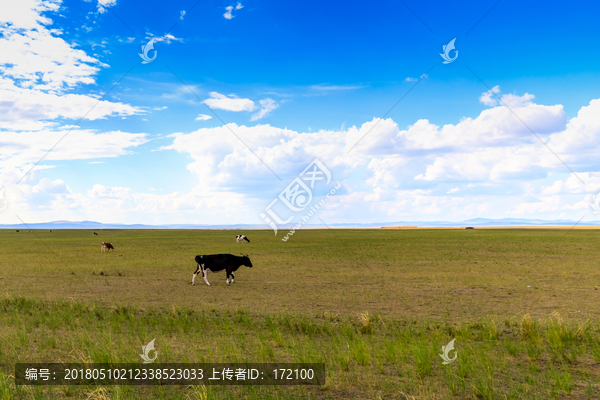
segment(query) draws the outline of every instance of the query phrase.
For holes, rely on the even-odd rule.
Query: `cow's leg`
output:
[[[210,286],[210,284],[207,279],[207,274],[210,270],[209,269],[205,269],[204,266],[205,265],[202,265],[203,271],[203,277],[208,286]]]
[[[231,283],[233,283],[235,278],[233,271],[231,272],[232,280],[231,278]]]
[[[196,284],[194,283],[195,279],[196,276],[200,270],[200,266],[198,263],[196,271],[193,273],[192,284],[192,285]]]
[[[226,269],[226,283],[229,287],[230,284],[229,279],[230,273],[229,269]]]

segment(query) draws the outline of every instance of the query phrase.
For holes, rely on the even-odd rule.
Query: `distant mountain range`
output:
[[[497,219],[475,218],[463,221],[408,221],[373,223],[337,223],[327,224],[332,228],[375,228],[399,226],[434,227],[489,227],[548,226],[573,226],[578,222],[571,220],[548,220],[511,218]],[[248,229],[270,229],[266,224],[235,224],[229,225],[225,224],[213,225],[191,224],[174,224],[156,225],[134,224],[115,224],[90,221],[55,221],[51,222],[23,224],[0,224],[0,229],[44,229],[170,229],[229,229],[233,230]],[[582,221],[576,226],[600,226],[600,221]],[[307,224],[302,227],[308,229],[316,229],[327,228],[321,224]],[[294,228],[295,224],[278,225],[279,231],[283,231]]]

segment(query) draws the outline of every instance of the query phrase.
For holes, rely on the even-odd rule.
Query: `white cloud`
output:
[[[321,92],[340,91],[353,90],[362,88],[365,86],[359,85],[327,85],[321,84],[319,85],[311,85],[309,88],[313,90]]]
[[[21,0],[16,2],[4,1],[0,15],[0,23],[5,29],[8,22],[13,29],[23,29],[27,30],[43,28],[43,25],[48,25],[52,23],[52,20],[42,15],[45,12],[58,11],[61,4],[61,0],[50,0],[46,1],[34,0]]]
[[[575,169],[587,185],[582,185],[507,108],[492,100],[492,93],[500,93],[499,86],[481,95],[480,101],[490,107],[476,116],[455,120],[440,127],[423,118],[401,128],[393,119],[374,119],[346,129],[301,132],[262,124],[251,126],[233,124],[171,135],[172,143],[160,150],[173,150],[192,157],[187,169],[198,178],[198,185],[185,193],[140,193],[130,188],[92,181],[80,194],[71,190],[66,179],[47,179],[39,170],[53,165],[40,165],[17,187],[13,184],[72,128],[71,132],[46,156],[45,163],[83,159],[89,164],[105,162],[93,160],[130,154],[135,148],[148,141],[147,134],[116,131],[104,132],[70,126],[98,101],[98,97],[69,94],[69,90],[81,85],[94,84],[97,73],[107,66],[61,38],[61,31],[47,28],[53,22],[40,14],[45,11],[57,11],[61,3],[24,0],[0,16],[0,21],[8,18],[14,25],[2,25],[0,60],[0,125],[0,161],[0,186],[7,186],[13,209],[28,220],[67,219],[103,219],[107,222],[121,221],[154,223],[202,221],[221,222],[260,222],[257,213],[316,157],[330,167],[335,180],[344,181],[345,190],[328,203],[326,212],[334,220],[405,218],[464,218],[483,216],[572,214],[585,208],[580,198],[594,188],[600,191],[600,174],[597,165],[600,136],[600,100],[594,100],[568,122],[562,105],[537,105],[532,94],[505,94],[501,99],[566,162]],[[268,97],[258,101],[212,92],[205,103],[214,109],[254,112],[252,122],[264,118],[281,104]],[[112,116],[121,118],[143,113],[142,108],[103,99],[85,119],[95,120]],[[323,84],[308,87],[314,93],[357,89],[361,86]],[[182,40],[170,35],[155,38],[166,43]],[[230,15],[244,6],[239,3],[226,9]],[[283,178],[283,183],[274,177],[262,161]],[[104,8],[116,5],[116,0],[102,2]],[[200,114],[195,120],[208,120],[210,115]]]
[[[95,83],[95,76],[101,67],[107,66],[61,38],[62,31],[58,29],[48,30],[47,26],[52,24],[52,20],[39,14],[43,12],[58,11],[60,2],[41,2],[34,0],[24,0],[11,3],[10,7],[4,7],[0,16],[0,74],[0,96],[3,100],[0,104],[0,129],[33,130],[50,128],[58,125],[55,118],[79,119],[85,115],[85,119],[92,120],[115,116],[122,117],[142,113],[142,109],[121,103],[116,103],[84,95],[63,94],[77,85]],[[109,1],[104,4],[108,6],[114,3]],[[99,45],[103,46],[107,41],[103,40]]]
[[[251,120],[252,121],[260,120],[261,119],[265,117],[278,107],[280,105],[277,102],[269,98],[258,101],[261,107],[259,111],[252,115]]]
[[[45,122],[45,120],[54,120],[60,118],[65,118],[75,120],[85,116],[86,120],[104,119],[110,116],[124,117],[144,113],[142,109],[122,103],[96,99],[87,95],[49,93],[44,91],[18,87],[10,79],[0,78],[0,96],[3,100],[0,104],[0,129],[22,129],[27,130],[42,129],[57,125],[57,122]]]
[[[98,0],[98,13],[103,14],[101,13],[105,13],[107,8],[111,7],[116,5],[117,1],[118,0]]]
[[[197,118],[194,120],[204,121],[208,120],[212,118],[210,115],[203,114],[199,114]]]
[[[104,198],[125,199],[130,198],[131,194],[129,188],[119,187],[109,187],[98,184],[95,184],[91,190],[88,190],[88,198]]]
[[[506,214],[518,215],[542,213],[559,210],[560,200],[559,196],[554,195],[554,196],[541,197],[541,201],[537,202],[526,203],[524,202],[518,205],[513,209],[507,211]]]
[[[497,101],[494,95],[500,92],[500,87],[497,85],[490,90],[486,92],[482,93],[482,94],[479,99],[479,101],[485,105],[490,106],[496,106],[497,102]]]
[[[227,19],[230,20],[235,17],[232,15],[232,11],[235,9],[236,10],[242,9],[243,7],[243,5],[239,2],[238,1],[234,8],[234,6],[228,6],[225,8],[227,12],[222,15]]]
[[[568,204],[562,207],[562,209],[567,210],[586,210],[590,208],[590,201],[579,201],[572,205]]]
[[[146,40],[154,39],[154,42],[165,42],[170,45],[172,41],[179,42],[183,42],[183,38],[178,38],[168,33],[161,36],[156,36],[154,35],[150,32],[146,32]]]
[[[419,80],[417,78],[409,77],[408,77],[404,80],[407,82],[415,82]]]
[[[552,186],[544,187],[541,193],[545,195],[551,195],[560,193],[562,190],[563,185],[563,181],[562,180],[558,180],[557,182],[556,180]]]
[[[237,112],[244,111],[253,111],[255,108],[255,103],[249,99],[239,98],[233,95],[228,96],[215,92],[211,92],[208,94],[212,97],[203,101],[211,108]]]
[[[41,16],[41,12],[56,12],[61,2],[28,0],[23,0],[4,7],[0,15],[0,99],[0,158],[2,165],[0,172],[3,181],[13,185],[20,177],[44,156],[44,163],[60,160],[92,159],[102,157],[113,157],[128,154],[132,148],[147,142],[146,134],[115,131],[101,132],[91,129],[81,129],[73,125],[71,121],[104,119],[110,117],[125,117],[143,113],[143,109],[122,103],[101,100],[99,96],[72,94],[65,93],[82,84],[95,84],[95,74],[103,67],[108,67],[60,37],[63,32],[59,29],[47,29],[53,23],[49,17]],[[23,183],[22,194],[42,192],[55,195],[54,185],[66,193],[66,183],[57,180],[53,186],[44,178],[39,178],[38,186]],[[115,1],[101,1],[98,5],[113,6]],[[41,164],[35,167],[37,171],[53,166]],[[98,46],[106,46],[105,39]]]
[[[14,17],[18,19],[10,21],[4,11],[13,8],[28,15],[23,8],[27,3],[35,9],[45,9],[30,1],[12,2],[10,7],[5,7],[0,18],[0,35],[0,68],[4,77],[14,79],[20,87],[39,90],[51,90],[56,92],[80,84],[91,84],[100,67],[107,67],[97,59],[89,56],[83,51],[68,43],[58,36],[62,31],[48,29],[40,23],[51,24],[48,18],[30,16],[33,20],[28,24],[22,20],[23,16],[19,13]]]
[[[230,20],[235,17],[232,14],[233,6],[228,6],[224,9],[228,10],[223,15],[226,19]]]
[[[117,131],[98,133],[92,130],[74,130],[70,132],[66,129],[60,130],[20,131],[22,132],[0,131],[0,158],[5,166],[24,166],[38,161],[45,155],[44,161],[61,160],[92,159],[96,158],[113,157],[129,154],[128,148],[136,147],[147,142],[147,135],[142,133],[130,133]]]

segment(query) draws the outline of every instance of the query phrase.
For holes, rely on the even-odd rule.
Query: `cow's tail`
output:
[[[202,256],[198,255],[195,258],[196,263],[199,264],[200,264],[202,260]]]

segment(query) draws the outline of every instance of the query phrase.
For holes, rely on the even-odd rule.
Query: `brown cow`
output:
[[[111,249],[114,250],[114,248],[112,244],[107,242],[102,242],[101,245],[101,250],[103,253],[106,249],[109,253]]]

